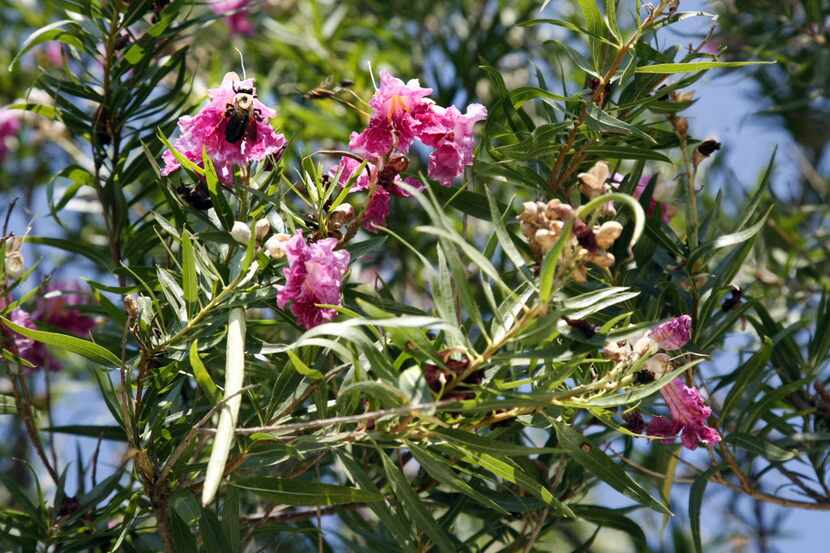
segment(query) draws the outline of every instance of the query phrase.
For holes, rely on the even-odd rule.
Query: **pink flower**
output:
[[[645,210],[647,215],[651,216],[659,209],[663,223],[668,224],[676,211],[674,207],[666,203],[657,201],[654,197],[654,192],[648,206],[647,205]],[[645,190],[653,176],[643,175],[634,190],[633,194],[635,198],[639,199]],[[657,188],[653,189],[656,193]]]
[[[86,337],[95,326],[95,322],[93,318],[82,313],[74,307],[89,303],[89,294],[76,283],[70,283],[60,284],[49,284],[44,295],[39,297],[33,316],[38,321],[80,337]]]
[[[479,104],[472,104],[467,107],[467,111],[464,115],[456,107],[443,108],[439,106],[433,106],[433,117],[420,135],[424,143],[435,148],[429,158],[429,176],[443,185],[450,186],[455,178],[463,173],[465,167],[471,165],[473,161],[473,128],[476,123],[487,118],[487,111],[485,107]]]
[[[11,350],[17,356],[28,361],[33,365],[35,370],[43,367],[53,371],[60,370],[60,364],[48,351],[44,345],[9,329],[3,325],[3,333],[12,339]],[[19,326],[31,329],[36,329],[32,316],[25,310],[19,308],[13,310],[9,317],[11,321]]]
[[[378,187],[370,198],[364,213],[363,226],[368,230],[374,230],[376,226],[384,226],[390,210],[391,202],[391,196],[389,192],[382,187]]]
[[[384,156],[395,150],[406,152],[419,134],[422,128],[431,117],[432,101],[426,97],[433,92],[430,88],[421,88],[418,80],[412,79],[406,83],[383,70],[380,74],[380,86],[369,103],[373,111],[368,127],[359,134],[353,133],[350,140],[350,148],[356,153],[366,156]]]
[[[277,295],[277,304],[282,310],[291,301],[291,309],[299,324],[308,329],[334,318],[337,313],[336,309],[319,307],[319,304],[340,305],[342,281],[348,268],[350,254],[344,250],[335,250],[338,241],[333,238],[322,239],[309,245],[299,230],[287,243],[284,248],[289,265],[283,271],[286,281],[285,285],[280,286]]]
[[[342,156],[338,165],[330,170],[330,175],[333,179],[339,171],[339,184],[344,188],[362,163],[349,156]],[[376,170],[375,165],[371,163],[367,163],[360,175],[357,175],[351,190],[353,192],[365,190],[369,187],[370,177]]]
[[[62,42],[55,40],[53,41],[48,41],[44,47],[45,56],[47,61],[53,66],[60,67],[64,65]]]
[[[16,110],[6,109],[0,109],[0,162],[2,162],[10,149],[11,138],[15,137],[19,132],[21,127],[20,116]]]
[[[376,165],[368,162],[351,187],[351,192],[357,192],[367,190],[373,180],[377,182],[376,190],[370,197],[364,213],[363,227],[367,230],[372,231],[376,225],[384,226],[391,207],[391,195],[402,197],[409,197],[409,193],[399,185],[404,182],[416,189],[422,188],[421,182],[416,179],[409,177],[403,179],[396,173],[391,183],[383,183],[378,174]],[[342,156],[338,165],[329,172],[332,177],[340,173],[339,182],[342,186],[346,186],[348,182],[361,165],[356,159],[346,156]]]
[[[247,6],[251,0],[211,0],[211,9],[218,15],[227,15],[227,21],[231,34],[253,35],[254,27],[248,16],[249,16]]]
[[[674,437],[680,434],[682,443],[686,448],[693,450],[700,444],[709,445],[718,443],[721,439],[719,432],[706,424],[708,419],[711,415],[711,410],[704,402],[699,392],[696,388],[685,386],[682,380],[678,378],[662,388],[660,391],[671,412],[671,418],[661,417],[654,417],[650,422],[647,429],[648,434],[663,438],[664,443],[672,443]]]
[[[275,116],[275,111],[265,105],[256,98],[253,79],[241,81],[235,73],[228,73],[224,77],[220,87],[208,91],[210,101],[196,116],[183,116],[178,123],[181,133],[174,145],[177,150],[192,161],[197,162],[202,158],[203,147],[215,164],[222,180],[227,183],[232,181],[233,167],[245,165],[254,161],[263,161],[267,156],[280,156],[286,144],[284,136],[276,132],[268,121]],[[242,137],[232,142],[228,140],[226,132],[230,120],[229,111],[233,109],[237,96],[248,92],[253,95],[251,113],[246,129]],[[167,150],[163,157],[165,164],[162,174],[169,175],[181,166],[171,152]]]
[[[655,341],[661,349],[668,351],[676,350],[681,348],[688,343],[691,337],[691,330],[692,320],[689,315],[681,315],[657,326],[650,331],[649,337]]]

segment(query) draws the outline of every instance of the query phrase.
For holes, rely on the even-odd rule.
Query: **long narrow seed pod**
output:
[[[228,457],[233,441],[241,400],[240,391],[242,387],[244,378],[244,352],[246,329],[245,311],[242,307],[230,309],[227,340],[224,396],[225,403],[221,408],[218,424],[202,490],[202,503],[205,507],[212,502],[221,482]]]

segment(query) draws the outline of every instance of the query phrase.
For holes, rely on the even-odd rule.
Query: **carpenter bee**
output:
[[[183,183],[175,190],[181,198],[191,206],[199,210],[205,211],[214,206],[208,190],[206,184],[202,183],[198,183],[192,189]]]
[[[236,143],[246,137],[253,142],[256,138],[256,124],[250,124],[252,119],[256,122],[262,121],[261,109],[254,107],[254,100],[256,97],[253,88],[237,88],[235,83],[232,88],[235,94],[233,102],[226,104],[225,116],[228,120],[225,130],[225,138],[230,143]]]

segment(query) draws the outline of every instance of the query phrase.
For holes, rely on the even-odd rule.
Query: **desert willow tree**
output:
[[[828,400],[803,386],[828,366],[830,304],[822,298],[813,332],[781,326],[756,298],[730,288],[747,262],[770,212],[765,178],[734,216],[702,208],[706,184],[696,176],[721,144],[692,137],[682,112],[695,101],[690,87],[707,71],[730,65],[697,44],[686,50],[662,40],[663,30],[690,16],[677,2],[584,2],[567,18],[516,20],[516,31],[563,28],[568,38],[539,46],[540,70],[531,83],[507,83],[490,59],[462,60],[480,76],[482,103],[448,104],[411,74],[395,74],[395,60],[373,65],[372,78],[326,71],[343,60],[323,62],[303,98],[277,98],[264,84],[280,76],[246,74],[235,55],[199,46],[228,13],[231,32],[258,30],[249,43],[286,37],[283,8],[238,3],[141,2],[62,2],[66,17],[31,33],[12,62],[49,41],[58,41],[66,65],[41,70],[35,84],[46,93],[7,107],[64,124],[73,160],[54,174],[67,188],[50,196],[50,210],[58,221],[77,194],[90,192],[99,208],[98,224],[84,236],[24,236],[24,241],[70,252],[92,264],[85,288],[49,288],[25,260],[19,233],[5,228],[2,297],[4,406],[23,422],[38,466],[35,496],[5,477],[11,496],[0,513],[0,543],[12,551],[242,552],[247,551],[533,551],[566,544],[585,551],[605,526],[622,531],[633,549],[649,550],[644,513],[667,517],[687,509],[672,500],[672,487],[690,484],[690,547],[702,552],[701,506],[719,486],[768,502],[807,510],[829,508],[823,428]],[[44,374],[61,362],[84,368],[109,411],[109,425],[43,425],[50,411],[34,394]],[[361,41],[361,33],[337,31],[361,19],[354,5],[317,4],[307,32],[334,41]],[[717,373],[707,362],[742,318],[750,323],[753,352],[732,370]],[[315,108],[337,114],[350,133],[283,135],[283,112],[312,121]],[[75,456],[53,447],[58,433],[94,437],[100,446]],[[604,482],[627,508],[598,506],[592,491]],[[98,466],[101,439],[125,452],[116,466]],[[250,54],[248,67],[268,67],[273,61]],[[390,36],[388,45],[404,60],[409,52]],[[774,491],[767,482],[782,478],[795,487]],[[475,25],[484,29],[489,12],[482,10]]]

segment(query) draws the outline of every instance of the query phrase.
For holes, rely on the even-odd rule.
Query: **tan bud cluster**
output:
[[[542,202],[524,202],[523,210],[518,217],[521,223],[522,231],[535,254],[542,256],[552,249],[567,221],[574,217],[574,210],[570,205],[562,203],[557,198],[546,203]]]
[[[560,260],[560,266],[564,270],[570,270],[572,278],[578,282],[585,282],[587,278],[587,265],[591,264],[603,268],[610,268],[615,262],[614,255],[607,251],[621,235],[623,228],[621,224],[615,221],[609,221],[591,228],[582,221],[576,218],[574,208],[556,199],[546,202],[526,202],[523,206],[523,210],[518,216],[523,234],[527,239],[531,249],[538,257],[543,257],[556,245],[567,222],[573,220],[573,231]]]

